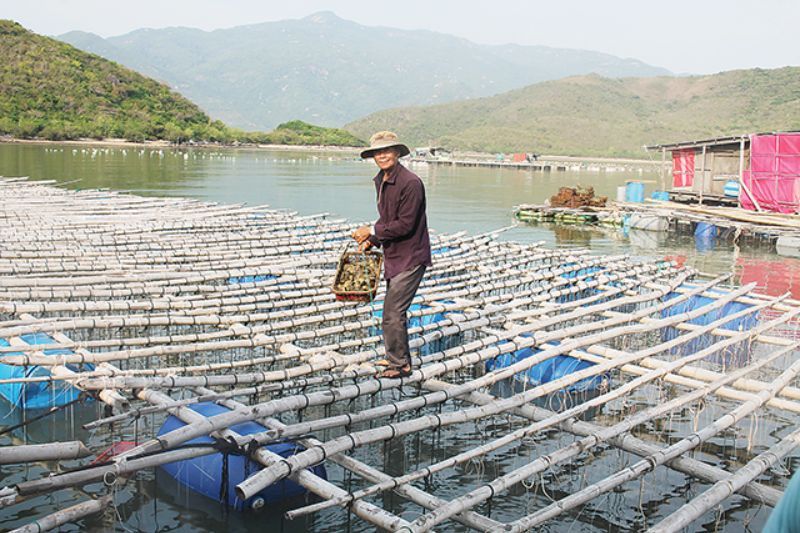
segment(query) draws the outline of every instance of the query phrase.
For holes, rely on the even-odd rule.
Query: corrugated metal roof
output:
[[[647,151],[655,150],[659,151],[663,149],[672,150],[676,149],[709,146],[715,146],[727,144],[736,144],[740,143],[742,139],[749,142],[749,134],[736,136],[722,137],[699,140],[684,141],[675,143],[645,146]]]
[[[774,131],[772,132],[764,132],[712,138],[708,139],[684,141],[673,143],[644,146],[647,151],[655,150],[659,151],[663,149],[670,150],[685,148],[708,146],[714,146],[739,143],[743,139],[748,142],[751,135],[769,135],[781,133],[800,133],[799,131]]]

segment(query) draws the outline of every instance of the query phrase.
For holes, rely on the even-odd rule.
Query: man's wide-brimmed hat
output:
[[[361,152],[361,158],[368,158],[373,157],[375,153],[386,148],[395,147],[399,149],[399,158],[409,154],[410,150],[405,144],[400,141],[395,133],[388,131],[381,131],[372,135],[370,139],[370,147]]]

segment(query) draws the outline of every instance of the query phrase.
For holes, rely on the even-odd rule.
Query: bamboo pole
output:
[[[82,502],[58,511],[35,521],[22,527],[12,530],[11,533],[38,533],[44,531],[48,531],[69,523],[75,522],[85,517],[102,511],[113,502],[113,493],[99,498]]]
[[[714,482],[724,479],[729,475],[727,471],[688,457],[678,457],[670,460],[666,463],[669,467],[686,474],[704,480]],[[609,443],[622,450],[643,457],[656,453],[662,448],[658,446],[644,441],[628,433],[623,433],[608,439]],[[771,487],[760,484],[754,481],[743,487],[742,493],[753,501],[766,504],[775,507],[782,496],[781,492]],[[562,430],[581,437],[589,437],[599,433],[606,428],[597,424],[573,419],[562,422],[560,426]],[[515,415],[533,421],[539,421],[547,419],[557,413],[534,405],[526,405],[514,409],[510,412]],[[474,392],[459,399],[478,405],[483,405],[495,400],[495,396],[478,392]],[[446,390],[455,386],[448,383],[433,379],[421,384],[424,389],[435,391]]]
[[[673,383],[691,387],[697,387],[715,380],[725,374],[703,368],[691,366],[680,369],[677,376],[671,376],[666,378]],[[720,389],[717,394],[731,399],[742,400],[750,399],[753,392],[759,392],[768,388],[770,383],[747,378],[742,378],[731,384],[732,388],[740,390],[736,391],[726,388]],[[571,355],[594,362],[625,356],[627,352],[601,347],[591,347],[587,350],[599,356],[577,352],[572,352]],[[638,362],[639,368],[623,366],[621,370],[640,375],[650,369],[667,367],[668,363],[657,359],[646,358]],[[771,406],[795,412],[800,412],[800,403],[783,400],[776,398],[768,402]],[[797,401],[798,388],[788,386],[778,394]],[[753,342],[760,341],[760,335],[747,340]]]
[[[700,360],[724,347],[748,338],[751,334],[747,332],[734,339],[727,340],[691,355],[672,362],[661,368],[647,372],[640,377],[594,398],[589,399],[550,418],[516,430],[487,443],[419,470],[391,480],[390,482],[360,490],[356,493],[333,501],[323,502],[298,510],[287,513],[292,516],[299,516],[335,505],[339,505],[411,482],[484,455],[571,418],[576,417],[590,409],[601,406],[628,393],[645,384],[664,377],[693,361]],[[732,315],[706,327],[706,331],[715,328],[720,322],[734,320],[736,316]],[[630,359],[643,356],[641,351],[635,354],[629,354]],[[663,348],[655,347],[644,351],[650,353],[657,348],[663,351],[669,347]],[[347,438],[355,438],[357,434],[350,433]],[[577,379],[580,373],[576,373],[570,380]],[[527,400],[529,392],[521,394]],[[282,435],[292,435],[285,431]],[[565,390],[559,387],[554,390]],[[400,429],[397,434],[403,434]],[[593,372],[594,377],[599,374]],[[599,364],[601,368],[606,365]],[[547,388],[544,384],[541,388]]]
[[[739,370],[728,376],[723,377],[704,388],[695,390],[677,397],[663,404],[654,406],[639,412],[612,426],[603,429],[578,441],[545,456],[540,457],[524,466],[497,478],[491,482],[452,501],[447,505],[420,517],[412,522],[411,530],[425,531],[465,508],[469,508],[497,494],[554,464],[568,459],[585,450],[631,429],[635,426],[658,417],[676,408],[704,397],[725,384],[752,370],[759,368],[797,348],[793,346],[781,350],[759,362]],[[532,517],[526,517],[515,522],[509,529],[524,530],[533,526],[529,523]],[[645,459],[655,456],[669,460],[677,457],[681,454],[669,454],[670,447],[661,450]],[[536,513],[536,523],[540,523],[541,514]],[[548,508],[552,511],[556,507]]]
[[[68,460],[86,457],[93,454],[81,441],[71,441],[69,442],[55,442],[43,444],[27,445],[16,445],[0,447],[0,464],[26,463],[40,461]]]
[[[13,489],[17,497],[26,496],[55,491],[60,489],[99,481],[112,482],[119,477],[123,477],[141,470],[173,462],[186,460],[216,452],[216,448],[211,445],[202,447],[183,448],[165,451],[147,456],[134,457],[121,461],[69,472],[50,474],[39,479],[20,482]]]
[[[23,362],[58,362],[39,349],[68,349],[76,364],[91,358],[100,365],[92,374],[55,376],[51,379],[123,392],[139,387],[185,388],[200,385],[236,386],[230,391],[207,392],[205,398],[235,406],[230,418],[190,422],[185,432],[143,445],[168,448],[194,432],[216,431],[225,436],[236,419],[255,420],[356,398],[458,371],[462,377],[492,357],[531,346],[543,350],[524,365],[470,379],[443,394],[427,394],[350,413],[268,428],[267,440],[317,427],[338,427],[347,420],[361,422],[423,406],[479,396],[479,390],[558,353],[623,356],[600,361],[601,366],[646,374],[611,392],[623,396],[648,380],[663,378],[698,388],[708,386],[680,374],[689,361],[648,369],[632,364],[648,352],[616,352],[601,344],[615,335],[635,339],[669,326],[689,330],[674,346],[712,330],[684,322],[733,301],[755,301],[760,307],[791,312],[796,306],[787,301],[751,298],[749,286],[715,299],[713,307],[664,319],[652,318],[674,303],[650,304],[668,292],[680,292],[682,301],[720,283],[718,279],[685,292],[679,286],[692,272],[678,274],[668,265],[644,265],[624,257],[591,258],[571,251],[552,253],[533,247],[495,242],[494,235],[468,240],[439,256],[416,301],[430,307],[417,316],[446,313],[444,322],[420,326],[412,347],[427,349],[414,358],[421,368],[409,379],[399,381],[363,379],[376,373],[367,363],[382,352],[369,315],[375,307],[332,303],[322,278],[332,275],[336,252],[347,237],[347,225],[315,218],[304,223],[296,214],[266,209],[173,200],[144,199],[112,193],[81,194],[5,185],[0,191],[0,239],[10,244],[0,252],[0,300],[0,332],[58,333],[57,345],[0,349],[0,354],[23,350]],[[148,390],[155,401],[105,420],[125,420],[142,413],[175,412],[204,396],[175,400]],[[510,401],[493,401],[468,416],[530,412],[517,395]],[[509,435],[492,435],[488,442],[455,457],[478,457],[508,442]],[[579,425],[562,414],[530,423],[527,428]],[[245,408],[228,400],[246,393],[275,395]],[[786,389],[784,398],[769,399],[766,404],[793,409],[795,389]],[[689,465],[713,480],[720,472],[677,457],[670,464]],[[715,347],[729,345],[748,333],[722,333]],[[417,493],[428,509],[449,508],[449,504]],[[408,419],[421,428],[441,427],[434,417]],[[276,275],[269,283],[240,282],[239,276]],[[453,336],[455,347],[428,349],[432,342]],[[284,468],[275,458],[263,457],[267,471],[278,472]],[[376,427],[360,444],[369,444],[374,436],[399,425]],[[119,466],[137,458],[141,448],[115,459]],[[753,334],[752,341],[786,343],[767,334]],[[756,484],[745,485],[750,494],[773,494]],[[715,381],[723,376],[689,369],[696,376]],[[314,449],[336,450],[334,442],[314,442]],[[460,240],[453,236],[434,240],[443,248]],[[765,383],[742,380],[736,385],[764,389]],[[631,440],[618,434],[607,438],[635,448]],[[322,498],[341,502],[347,494],[328,492]],[[313,456],[309,453],[292,459],[298,467]],[[370,483],[390,484],[385,474]],[[353,473],[362,469],[357,463],[347,463]],[[46,317],[22,317],[31,311]],[[598,375],[590,371],[570,379]],[[499,527],[484,520],[483,529]],[[253,371],[233,374],[246,366]],[[401,482],[399,490],[414,489]]]
[[[393,515],[387,511],[367,502],[358,502],[353,508],[354,513],[368,522],[392,531],[407,525],[406,521]],[[327,481],[320,478],[308,470],[303,470],[292,473],[291,479],[311,491],[324,498],[335,497],[346,492]],[[267,466],[283,459],[279,456],[265,448],[259,448],[252,453],[251,458]],[[204,419],[203,415],[186,408],[179,408],[172,413],[184,422],[197,421]],[[142,391],[141,397],[149,401],[162,402],[172,400],[167,396],[155,391]],[[230,429],[226,429],[220,433],[219,437],[226,438],[231,437],[237,440],[241,440],[240,436]]]
[[[486,346],[498,342],[500,338],[490,336],[483,339],[448,350],[454,353],[468,353],[463,356],[430,366],[403,380],[378,380],[364,384],[321,392],[287,397],[254,406],[249,414],[233,413],[218,415],[205,420],[198,427],[186,426],[140,446],[141,451],[164,449],[209,432],[236,423],[272,415],[280,411],[298,409],[330,402],[352,398],[388,387],[397,387],[404,382],[412,382],[437,376],[454,369],[461,368],[480,362],[500,354],[535,345],[543,340],[561,338],[579,331],[597,329],[604,327],[597,323],[564,330],[540,340],[534,337],[510,340],[498,347],[488,348],[476,353],[469,353],[473,346]],[[625,333],[631,333],[647,330],[642,326],[633,326],[628,328],[615,328],[564,344],[562,348],[541,353],[537,356],[522,361],[505,369],[494,372],[461,386],[465,393],[525,370],[547,358],[583,345],[587,345]],[[329,361],[308,365],[312,369],[324,369],[360,361],[364,356],[332,357]],[[689,296],[681,295],[663,304],[635,313],[632,317],[645,315],[676,304]],[[198,380],[183,378],[182,383],[186,386],[207,386],[211,378],[205,377]],[[721,305],[748,289],[744,288],[732,292],[712,305]],[[683,316],[662,319],[661,325],[667,325],[679,322]],[[275,378],[286,379],[290,374],[289,369],[280,372]],[[101,388],[115,388],[119,386],[99,380]],[[169,378],[173,389],[179,383],[178,378]],[[707,312],[705,309],[702,313],[693,312],[687,313],[689,317]],[[701,286],[696,292],[704,290],[707,286]],[[242,376],[237,376],[237,383],[242,381]],[[508,337],[514,336],[516,332],[509,332]],[[461,326],[455,326],[456,332],[461,330]],[[655,298],[660,295],[656,294],[647,298]],[[143,386],[152,386],[152,381]],[[712,285],[717,281],[711,281],[708,286]]]
[[[336,455],[329,458],[334,462],[356,474],[367,479],[373,480],[378,479],[382,480],[389,479],[389,476],[347,455]],[[417,488],[405,486],[398,488],[398,494],[427,509],[432,509],[446,502]],[[501,524],[472,511],[468,511],[453,518],[466,526],[479,530],[486,530],[497,527]],[[277,431],[284,430],[287,426],[275,419],[263,419],[257,422]],[[311,437],[297,440],[302,445],[307,448],[323,444],[318,439]],[[232,409],[243,409],[247,406],[232,400],[223,400],[220,404]],[[195,392],[201,395],[210,395],[213,391],[200,387]]]
[[[16,485],[15,490],[16,497],[51,491],[61,488],[103,480],[110,482],[119,477],[144,469],[172,462],[185,460],[216,452],[215,447],[211,446],[186,448],[167,451],[153,455],[137,456],[129,451],[116,457],[124,459],[109,464],[73,472],[48,476],[39,480],[22,482]],[[335,497],[345,492],[331,484],[320,479],[307,471],[294,473],[292,479],[323,497]],[[354,508],[356,514],[368,521],[387,527],[398,519],[385,511],[365,502],[359,502],[360,506]],[[281,458],[265,449],[260,449],[254,459],[268,463]],[[203,416],[188,409],[178,408],[172,413],[182,419],[190,420]],[[169,397],[153,391],[143,391],[143,397],[156,401],[169,400]],[[221,437],[232,436],[233,432],[225,431]],[[8,495],[4,494],[5,500],[9,499]],[[406,522],[400,521],[400,525]]]
[[[648,530],[652,533],[661,533],[676,532],[688,526],[694,521],[740,489],[747,483],[759,476],[777,462],[800,446],[800,429],[796,429],[776,445],[767,451],[755,457],[737,472],[718,482]]]
[[[389,413],[396,414],[415,407],[420,400],[414,399],[405,402],[399,402],[390,407],[382,406],[357,413],[349,413],[344,415],[295,424],[278,434],[281,438],[285,438],[321,430],[367,421]],[[679,369],[693,361],[701,359],[715,351],[749,338],[753,333],[747,332],[733,339],[728,339],[716,344],[712,347],[659,368],[655,371],[648,373],[644,379],[631,382],[621,389],[625,391],[629,388],[634,388],[647,381],[664,376]],[[749,311],[741,311],[718,320],[691,334],[636,353],[624,353],[625,360],[636,360],[665,351],[676,345],[689,342],[726,322],[738,319]],[[554,383],[551,387],[571,384],[587,377],[598,375],[607,371],[608,364],[601,364],[597,367],[568,377]],[[604,395],[583,404],[587,406],[593,406],[593,402],[603,403],[613,397]],[[540,395],[538,391],[533,389],[515,397],[528,400],[528,395]],[[436,401],[434,397],[426,397],[424,405],[431,405]],[[256,434],[252,437],[259,442],[267,442],[261,440],[262,435]],[[558,349],[559,345],[542,345],[549,349]],[[270,434],[263,434],[264,439],[272,438]],[[617,391],[608,394],[621,394]],[[399,433],[399,429],[395,427],[395,431]],[[766,307],[768,302],[761,305]],[[446,423],[442,418],[442,424]]]
[[[175,406],[186,405],[200,401],[208,401],[236,395],[243,396],[258,394],[264,392],[285,390],[291,388],[304,388],[317,383],[330,383],[337,381],[372,375],[376,372],[374,368],[360,368],[356,370],[345,371],[338,375],[322,376],[311,378],[286,381],[242,389],[234,389],[225,393],[216,394],[207,398],[195,398],[173,402]],[[161,406],[134,410],[122,414],[105,418],[83,425],[87,429],[93,428],[103,424],[121,421],[132,416],[138,416],[162,410]],[[623,291],[625,286],[599,294],[594,297],[576,301],[569,304],[561,304],[558,308],[572,308],[580,306],[584,301],[608,297]],[[339,344],[318,347],[315,351],[322,351],[337,350],[345,345]],[[380,336],[375,336],[371,338],[354,341],[348,345],[361,345],[363,341],[370,339],[375,342],[380,341]],[[418,359],[423,363],[439,359],[438,355],[435,354]],[[106,372],[110,375],[128,375],[115,369],[106,371],[104,368],[101,372]],[[408,332],[413,333],[421,328],[411,328]],[[470,320],[473,315],[467,314],[464,319]],[[581,352],[573,351],[569,355],[575,355]]]
[[[270,356],[260,358],[236,361],[237,362],[212,365],[198,365],[191,367],[170,367],[146,370],[116,371],[111,372],[105,369],[97,370],[76,375],[76,377],[83,378],[99,376],[150,375],[169,374],[208,371],[216,369],[231,368],[254,365],[264,362],[272,362],[287,358],[280,356]],[[410,334],[420,333],[454,323],[450,319],[445,319],[432,324],[409,329]],[[58,378],[51,376],[32,378],[18,378],[6,380],[0,380],[0,382],[26,382],[49,381]],[[371,343],[375,343],[380,340],[380,336],[371,336],[349,344],[349,346],[360,346]],[[454,308],[434,303],[429,310],[428,314],[452,311]],[[588,302],[607,296],[619,293],[620,289],[604,293],[600,293],[594,297],[582,300]],[[316,351],[334,351],[339,349],[340,343],[321,347]],[[493,312],[499,312],[505,307],[516,305],[521,302],[513,301],[493,308]],[[480,317],[480,313],[468,313],[463,316],[467,319]],[[353,324],[356,328],[369,325],[370,321],[365,321],[357,324]],[[352,328],[335,327],[333,331],[345,331]],[[315,334],[308,334],[316,339],[323,331],[317,330]],[[92,362],[99,362],[94,358],[81,356]],[[38,359],[29,358],[25,362],[37,362]],[[283,339],[275,339],[276,343],[292,339]],[[455,308],[460,309],[461,305]],[[293,338],[303,338],[301,336]]]
[[[346,451],[358,446],[426,429],[437,428],[452,424],[460,423],[504,412],[534,399],[559,390],[584,379],[594,377],[621,365],[622,359],[598,364],[590,368],[584,369],[491,404],[450,413],[413,419],[353,433],[288,458],[282,464],[260,471],[236,486],[237,492],[243,499],[250,496],[296,469],[315,464],[329,455]],[[486,387],[506,377],[512,377],[516,372],[509,373],[508,368],[530,369],[530,360],[539,362],[553,356],[547,352],[564,353],[563,344],[543,351],[501,370],[490,371],[481,378],[460,386],[454,394],[460,394],[464,388],[469,392],[476,390],[476,383]],[[670,369],[661,369],[627,384],[618,391],[609,393],[583,403],[590,406],[598,405],[651,380],[666,374]],[[680,343],[691,341],[692,335],[699,336],[697,332],[630,355],[623,360],[630,362],[670,348]],[[442,401],[435,393],[414,399],[396,403],[392,406],[395,413],[415,407],[431,405]],[[676,368],[692,360],[701,359],[718,348],[713,347],[673,363]],[[347,421],[358,422],[363,420],[359,415],[347,414]],[[734,340],[729,339],[720,344],[739,342],[749,336],[749,332]],[[710,329],[736,317],[732,315],[714,323]],[[382,408],[374,408],[369,416],[382,412]],[[527,433],[513,434],[516,439],[524,437]],[[326,428],[318,420],[313,427]],[[260,435],[252,435],[260,443]],[[577,413],[583,407],[575,407]],[[445,467],[453,466],[446,462]]]
[[[307,320],[290,319],[268,327],[258,327],[247,329],[240,328],[238,332],[244,335],[253,335],[238,341],[217,341],[165,347],[155,347],[135,351],[109,352],[93,356],[58,355],[57,359],[37,358],[30,356],[6,356],[2,362],[21,365],[46,363],[53,364],[56,360],[61,363],[91,362],[95,363],[153,356],[162,356],[205,350],[221,350],[237,348],[252,348],[290,342],[305,338],[315,338],[320,335],[312,331],[286,334],[275,337],[262,336],[261,333],[275,329],[294,328],[318,323],[320,319],[317,317]],[[587,289],[609,279],[605,279],[589,284],[581,285],[559,294],[548,294],[547,298]],[[454,311],[461,307],[454,305],[439,309],[432,307],[425,314]],[[357,316],[358,310],[341,313],[335,316]],[[138,388],[145,386],[153,387],[158,386],[154,381],[144,385],[126,385]],[[340,333],[342,326],[334,326],[332,332]],[[453,297],[451,295],[441,295],[442,298]],[[177,386],[175,382],[170,382],[171,387]],[[352,328],[359,328],[359,325],[353,324]],[[120,383],[113,386],[127,386]],[[445,320],[439,323],[445,326]],[[525,303],[520,300],[516,304]],[[491,311],[498,310],[494,306]]]
[[[178,325],[216,325],[264,321],[279,317],[293,316],[320,312],[319,305],[308,309],[252,315],[237,315],[222,317],[217,315],[201,316],[175,316],[171,315],[139,317],[121,317],[74,319],[55,321],[49,320],[31,325],[12,327],[0,329],[0,336],[17,336],[31,333],[96,328],[107,328]],[[529,278],[513,281],[511,285],[554,278],[568,272],[575,271],[599,264],[602,260],[594,260],[583,264],[542,274],[536,274]],[[314,323],[351,316],[364,310],[352,309],[347,311],[338,311],[314,318],[310,323]],[[255,328],[253,333],[263,333],[279,326]],[[341,308],[341,305],[328,305],[332,309]],[[440,295],[436,298],[445,298],[454,294]],[[222,333],[217,337],[226,335]]]
[[[742,404],[713,423],[666,448],[657,454],[649,457],[611,476],[600,482],[596,483],[512,524],[511,531],[524,531],[562,512],[566,509],[582,503],[631,479],[638,477],[662,464],[668,459],[678,456],[694,448],[711,437],[733,425],[763,405],[781,389],[800,373],[800,360],[796,361],[774,381],[769,389],[758,393],[757,397]]]

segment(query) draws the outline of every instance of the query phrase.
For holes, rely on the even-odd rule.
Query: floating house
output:
[[[661,183],[666,188],[666,165],[667,151],[672,154],[672,179],[670,197],[674,200],[716,205],[735,205],[749,210],[788,213],[800,213],[800,132],[772,132],[751,134],[648,146],[647,151],[661,151],[663,161]]]
[[[424,147],[416,147],[414,150],[414,157],[425,158],[433,158],[440,157],[449,158],[451,152],[443,147],[433,146],[426,146]]]

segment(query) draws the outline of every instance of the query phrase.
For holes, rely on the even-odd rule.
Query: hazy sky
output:
[[[800,0],[675,0],[664,2],[641,0],[497,0],[478,2],[447,0],[348,0],[334,1],[300,0],[276,2],[265,0],[140,0],[122,2],[111,0],[1,0],[0,17],[15,20],[39,34],[56,35],[73,30],[88,31],[107,37],[146,27],[188,26],[208,30],[305,16],[321,10],[333,11],[340,17],[366,25],[429,30],[456,35],[480,43],[493,44],[514,43],[585,49],[605,52],[623,57],[631,57],[681,73],[711,73],[738,68],[800,66],[800,48],[796,37],[800,31]]]

